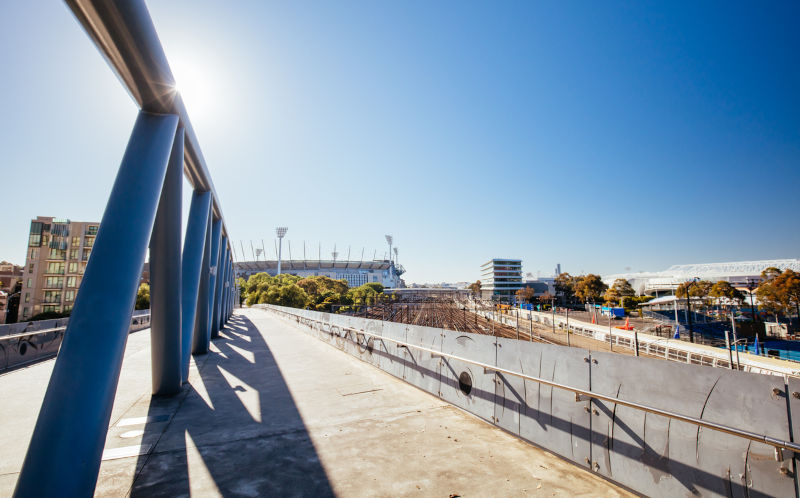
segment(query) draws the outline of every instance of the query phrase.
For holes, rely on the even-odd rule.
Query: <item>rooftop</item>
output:
[[[730,262],[688,264],[674,265],[662,271],[650,272],[633,272],[605,275],[603,281],[612,281],[618,278],[630,279],[637,278],[665,278],[688,279],[695,277],[703,278],[747,276],[757,276],[765,269],[769,267],[775,267],[782,270],[789,269],[800,272],[800,259],[775,259],[771,260],[765,260]]]

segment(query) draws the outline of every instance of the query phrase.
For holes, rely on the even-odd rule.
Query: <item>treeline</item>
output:
[[[286,274],[274,276],[262,272],[249,277],[246,281],[242,278],[237,279],[240,290],[241,301],[249,306],[255,304],[269,304],[327,312],[336,311],[346,312],[364,305],[372,305],[390,298],[383,291],[383,286],[377,282],[367,283],[351,289],[346,280],[335,280],[325,276],[302,277]]]
[[[568,273],[563,273],[556,277],[554,285],[558,299],[566,303],[604,303],[611,306],[620,306],[628,310],[636,309],[638,305],[654,298],[650,296],[637,296],[636,292],[626,279],[616,279],[610,287],[604,283],[599,275],[593,274],[578,276],[573,276]]]

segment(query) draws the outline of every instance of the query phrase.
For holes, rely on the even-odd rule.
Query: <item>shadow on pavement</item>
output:
[[[185,386],[183,393],[169,398],[152,397],[142,442],[154,445],[151,453],[139,456],[136,475],[130,496],[179,496],[201,491],[205,494],[217,492],[225,496],[333,496],[332,488],[304,424],[277,364],[262,336],[250,319],[235,314],[213,342],[218,350],[196,358],[200,375]]]

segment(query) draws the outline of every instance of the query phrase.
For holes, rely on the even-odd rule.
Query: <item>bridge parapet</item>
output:
[[[793,441],[800,428],[800,380],[795,379],[607,353],[346,316],[267,305],[258,306],[306,327],[308,333],[385,371],[474,414],[492,424],[594,472],[647,496],[668,496],[695,494],[702,496],[789,496],[797,494],[796,456],[800,446]]]

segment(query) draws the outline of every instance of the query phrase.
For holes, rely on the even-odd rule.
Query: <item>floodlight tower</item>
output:
[[[281,258],[282,244],[282,240],[288,230],[288,227],[277,227],[276,230],[277,237],[279,238],[279,242],[278,261],[277,271],[276,275],[280,275],[281,271]]]
[[[391,263],[392,255],[392,249],[393,239],[392,235],[385,235],[385,238],[389,246],[389,259]]]
[[[394,259],[395,265],[397,265],[398,259],[398,248],[396,247],[394,247]]]

